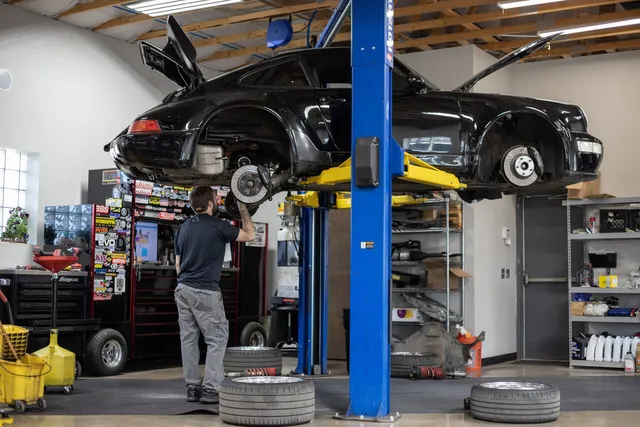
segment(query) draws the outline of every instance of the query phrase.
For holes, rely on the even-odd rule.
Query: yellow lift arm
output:
[[[432,189],[458,190],[466,187],[466,184],[461,183],[456,176],[432,166],[410,154],[404,152],[404,175],[397,178],[398,180],[420,184]],[[317,186],[330,187],[335,185],[349,183],[351,179],[351,158],[338,166],[326,170],[317,176],[311,177],[302,182],[302,186]],[[320,206],[319,191],[308,191],[304,194],[287,197],[287,200],[294,201],[298,206],[316,208]],[[392,207],[422,204],[426,203],[431,199],[408,194],[392,195]],[[332,208],[347,209],[351,208],[351,192],[337,191],[332,202]]]

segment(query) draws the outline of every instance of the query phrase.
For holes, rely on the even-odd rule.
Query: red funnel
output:
[[[74,263],[79,259],[75,256],[34,256],[34,262],[35,262],[47,270],[55,274],[59,273],[62,270]]]

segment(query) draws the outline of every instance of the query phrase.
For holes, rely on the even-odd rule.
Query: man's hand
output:
[[[246,205],[240,202],[237,202],[238,207],[242,222],[242,228],[238,236],[237,241],[242,242],[249,242],[255,240],[255,232],[253,223],[250,215]]]

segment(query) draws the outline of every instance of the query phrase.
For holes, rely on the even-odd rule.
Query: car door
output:
[[[259,98],[266,98],[266,104],[273,108],[281,107],[292,110],[300,117],[304,119],[309,132],[314,132],[318,137],[317,139],[311,138],[317,148],[322,151],[333,151],[334,147],[329,135],[321,112],[318,106],[315,88],[311,83],[307,74],[303,68],[298,56],[293,56],[279,60],[270,61],[262,67],[243,76],[239,80],[239,86],[261,91]]]
[[[352,72],[350,62],[349,49],[334,49],[328,48],[310,52],[303,58],[303,63],[311,80],[316,87],[316,94],[317,104],[324,123],[324,132],[327,136],[332,146],[332,151],[345,153],[351,151],[351,110],[352,106],[351,97],[352,91],[351,78]]]
[[[392,119],[393,127],[392,131],[394,139],[409,153],[434,166],[450,171],[454,171],[464,165],[462,155],[460,134],[461,124],[461,117],[459,104],[455,96],[447,92],[440,91],[426,84],[422,91],[417,91],[415,85],[410,83],[409,76],[410,71],[405,69],[397,63],[393,75],[393,115]]]

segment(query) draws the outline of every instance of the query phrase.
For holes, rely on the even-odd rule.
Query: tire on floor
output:
[[[263,325],[257,322],[249,322],[242,330],[239,338],[239,342],[240,346],[253,346],[262,347],[266,345],[267,339],[267,333]]]
[[[230,347],[226,349],[223,363],[225,373],[235,373],[242,372],[248,369],[273,368],[280,370],[282,369],[282,354],[280,349],[265,347]]]
[[[121,333],[113,329],[106,328],[95,333],[89,340],[86,346],[86,351],[84,361],[84,366],[89,373],[98,376],[110,376],[119,374],[124,368],[128,358],[128,349],[126,340]]]
[[[418,353],[402,352],[395,352],[391,354],[391,365],[390,369],[392,378],[410,378],[410,374],[413,367],[417,365],[422,366],[436,367],[439,366],[439,362],[435,356]]]
[[[557,420],[560,412],[560,391],[552,386],[543,383],[515,382],[489,382],[472,386],[470,397],[470,405],[471,413],[474,418],[486,421],[504,423],[545,423]]]
[[[221,387],[219,395],[220,399],[219,408],[220,417],[223,422],[234,425],[245,426],[293,426],[308,423],[313,420],[315,412],[315,390],[313,382],[296,377],[243,377],[224,381]]]

